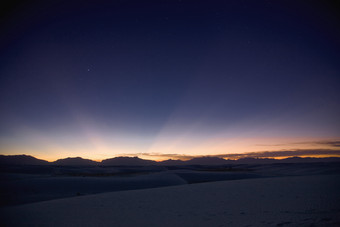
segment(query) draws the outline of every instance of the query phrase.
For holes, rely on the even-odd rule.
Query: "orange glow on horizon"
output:
[[[254,155],[253,151],[250,156],[247,156],[247,154],[240,154],[240,156],[232,157],[222,157],[223,159],[228,160],[238,160],[244,158],[268,159],[275,159],[279,160],[289,158],[295,157],[306,158],[321,158],[340,157],[340,152],[339,150],[339,154],[322,154],[306,155],[302,155],[280,156],[276,156],[258,157],[254,156]],[[171,159],[172,160],[177,160],[186,161],[194,158],[207,157],[217,157],[219,156],[209,155],[201,156],[201,155],[186,157],[188,158],[178,158],[178,156],[177,155],[173,157],[167,156],[166,158],[158,156],[154,156],[142,155],[138,156],[134,155],[116,155],[109,158],[122,157],[137,157],[142,159],[151,160],[158,162],[160,162]],[[46,158],[39,156],[32,155],[34,158],[45,160],[49,162],[53,162],[59,159],[70,158],[80,157],[84,159],[89,159],[98,162],[100,162],[105,159],[92,159],[88,157],[80,156],[67,156],[55,158],[51,159],[52,158]],[[12,154],[14,153],[2,153],[2,155],[31,155],[26,153],[19,152],[19,153]]]
[[[158,137],[156,141],[149,145],[141,148],[138,143],[133,144],[128,141],[124,141],[124,143],[119,143],[114,140],[110,141],[101,137],[99,133],[87,133],[87,137],[92,138],[86,141],[75,141],[71,144],[67,144],[57,143],[57,141],[32,131],[27,131],[27,134],[38,144],[33,147],[23,144],[9,144],[4,143],[0,148],[0,154],[9,155],[14,155],[27,154],[43,160],[52,161],[69,157],[79,157],[99,161],[120,156],[136,156],[143,159],[147,159],[157,161],[162,161],[170,159],[177,160],[187,160],[195,157],[210,156],[218,156],[227,159],[236,159],[240,157],[256,157],[256,153],[263,153],[264,156],[266,151],[273,152],[280,152],[300,150],[323,150],[338,151],[338,146],[332,146],[332,142],[340,141],[340,137],[326,138],[308,138],[304,137],[288,138],[253,137],[245,138],[235,138],[218,137],[203,139],[187,139],[186,137],[164,138]],[[330,154],[293,155],[285,156],[276,155],[272,158],[279,159],[296,156],[303,157],[340,157],[340,155],[330,152]],[[269,152],[267,157],[271,157]]]

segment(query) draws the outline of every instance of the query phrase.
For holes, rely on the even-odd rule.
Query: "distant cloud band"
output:
[[[252,152],[246,153],[239,154],[241,153],[224,154],[210,155],[193,156],[181,154],[174,154],[152,153],[140,153],[130,154],[127,156],[135,156],[154,157],[158,157],[168,159],[177,159],[186,160],[191,159],[197,157],[215,157],[231,159],[248,158],[278,158],[282,157],[303,156],[340,156],[340,150],[324,149],[298,149],[294,150],[271,151]]]

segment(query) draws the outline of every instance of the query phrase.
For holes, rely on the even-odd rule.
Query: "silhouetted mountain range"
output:
[[[141,159],[137,157],[118,157],[114,158],[102,160],[101,165],[111,165],[109,166],[118,165],[126,165],[137,166],[152,165],[156,165],[157,163],[157,162],[150,160]]]
[[[198,158],[194,158],[185,162],[185,164],[194,165],[219,165],[228,164],[229,162],[230,161],[221,158],[215,157],[196,157]]]
[[[50,164],[49,162],[44,160],[38,159],[34,157],[27,155],[0,155],[0,165],[46,165]]]
[[[80,157],[73,157],[75,158],[71,158],[59,159],[53,162],[53,164],[60,165],[74,165],[78,166],[79,165],[83,166],[98,165],[98,162],[88,159],[84,159]]]
[[[38,159],[32,156],[26,155],[0,155],[0,165],[52,165],[75,166],[92,166],[96,165],[105,166],[122,166],[126,165],[133,166],[164,165],[213,165],[236,164],[258,164],[281,163],[289,163],[332,162],[340,162],[340,158],[336,157],[322,158],[310,158],[292,157],[284,159],[270,159],[266,158],[262,159],[254,158],[244,158],[236,160],[226,160],[221,158],[215,157],[200,157],[194,158],[190,160],[185,161],[179,160],[171,160],[171,159],[159,162],[154,161],[150,160],[141,159],[137,157],[118,157],[102,160],[101,162],[97,162],[89,159],[84,159],[80,157],[71,157],[63,159],[59,159],[53,162],[49,162],[44,160]]]

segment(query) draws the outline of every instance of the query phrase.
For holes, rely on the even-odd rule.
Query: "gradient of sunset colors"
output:
[[[84,1],[49,1],[21,2],[7,6],[1,25],[0,46],[0,106],[0,154],[27,154],[50,161],[61,158],[78,156],[98,160],[124,155],[156,160],[173,159],[187,159],[191,157],[211,155],[226,158],[246,157],[238,154],[256,153],[261,157],[312,156],[340,156],[340,106],[339,102],[340,72],[339,17],[336,6],[329,2],[311,1],[307,3],[292,1],[150,1]],[[271,152],[282,151],[282,156]]]

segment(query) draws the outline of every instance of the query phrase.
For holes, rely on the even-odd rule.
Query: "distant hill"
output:
[[[340,162],[340,158],[336,157],[320,158],[312,158],[308,157],[304,158],[300,157],[288,157],[290,158],[280,159],[260,158],[243,158],[236,160],[232,161],[232,163],[237,164],[262,164],[281,163],[302,163],[321,162]]]
[[[0,155],[0,165],[46,165],[50,164],[49,162],[44,160],[38,159],[32,156],[26,155]]]
[[[174,166],[177,165],[183,165],[187,162],[185,161],[179,160],[167,159],[169,160],[165,160],[157,163],[160,165],[170,165],[168,166],[172,165]]]
[[[197,157],[199,158],[194,158],[190,160],[186,161],[185,162],[186,165],[220,165],[227,164],[230,162],[222,158],[214,157]]]
[[[38,159],[32,156],[26,155],[0,155],[0,165],[48,165],[75,166],[92,166],[96,165],[113,166],[138,166],[159,165],[166,166],[189,165],[214,165],[237,164],[260,164],[283,163],[300,163],[323,162],[340,162],[340,157],[316,158],[310,158],[292,157],[284,159],[256,158],[243,158],[236,160],[226,160],[222,158],[214,157],[200,157],[194,158],[190,160],[185,161],[179,160],[171,160],[171,159],[159,162],[154,161],[150,160],[141,159],[137,157],[117,157],[108,159],[98,162],[88,159],[84,159],[80,157],[72,157],[58,160],[53,162],[49,162],[44,160]]]
[[[240,159],[231,161],[232,163],[239,164],[267,164],[276,163],[280,160],[275,159],[265,158],[242,158]],[[284,158],[283,160],[285,160]]]
[[[340,158],[338,157],[332,157],[322,158],[318,158],[304,157],[306,158],[298,157],[290,157],[288,158],[279,160],[275,160],[278,162],[293,163],[298,163],[305,162],[303,163],[312,162],[340,162]]]
[[[84,159],[80,157],[68,157],[70,158],[60,159],[59,159],[53,162],[53,164],[58,165],[78,166],[83,166],[98,165],[99,163],[89,159]]]
[[[116,157],[114,158],[102,160],[103,161],[99,164],[106,165],[113,165],[111,166],[118,165],[128,165],[135,166],[152,165],[156,165],[157,163],[157,162],[149,160],[141,159],[137,157]]]

